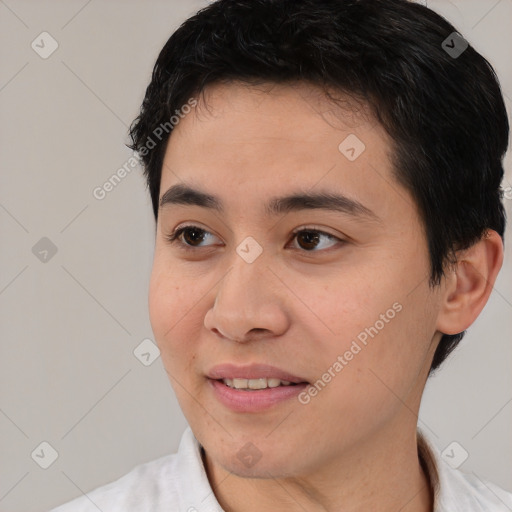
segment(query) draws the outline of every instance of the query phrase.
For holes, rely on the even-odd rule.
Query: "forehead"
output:
[[[308,84],[286,85],[267,84],[256,87],[238,83],[210,85],[198,98],[197,107],[183,117],[173,131],[165,154],[160,193],[160,199],[172,185],[181,184],[191,185],[224,199],[224,203],[247,207],[255,201],[266,202],[269,197],[283,196],[291,190],[331,190],[364,204],[370,209],[385,214],[397,201],[392,198],[407,202],[402,209],[413,208],[412,200],[393,177],[390,159],[391,141],[383,128],[375,120],[366,105],[347,96],[336,94],[328,98],[322,90]]]
[[[193,114],[186,124],[199,123],[206,129],[208,123],[215,124],[217,128],[222,124],[223,129],[234,128],[239,139],[245,138],[252,142],[274,138],[282,139],[303,138],[312,141],[320,140],[326,132],[337,130],[340,136],[343,132],[379,127],[368,105],[361,100],[330,89],[324,91],[315,85],[304,82],[285,84],[266,83],[258,85],[251,85],[235,81],[227,84],[213,84],[205,88],[198,96],[198,104]],[[381,129],[380,136],[387,138],[385,131]],[[216,134],[220,137],[224,134],[216,129]],[[236,127],[232,124],[236,119]]]

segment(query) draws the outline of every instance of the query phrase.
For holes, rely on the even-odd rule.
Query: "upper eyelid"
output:
[[[185,246],[193,249],[196,248],[201,248],[201,246],[194,247],[180,241],[179,238],[182,235],[184,230],[189,229],[195,228],[209,235],[218,236],[208,230],[196,224],[185,224],[174,229],[172,233],[167,237],[169,238],[172,236],[174,240],[177,240]],[[317,232],[332,239],[337,240],[341,242],[346,241],[345,237],[341,237],[333,234],[326,231],[322,228],[313,225],[311,226],[306,225],[294,229],[291,233],[291,235],[295,236],[302,231],[308,231]]]
[[[306,225],[296,228],[290,232],[295,235],[297,232],[304,231],[316,231],[333,237],[337,237],[339,236],[328,232],[323,228],[318,226],[312,225]],[[197,224],[187,224],[183,225],[178,225],[178,227],[174,229],[172,233],[175,233],[181,230],[188,228],[196,228],[209,234],[214,234],[208,229],[204,228]]]

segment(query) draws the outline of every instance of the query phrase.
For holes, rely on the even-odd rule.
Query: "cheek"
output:
[[[176,280],[178,276],[172,275],[167,271],[160,271],[158,265],[154,265],[149,286],[149,316],[156,343],[159,348],[162,361],[172,387],[184,413],[191,415],[189,399],[189,393],[194,396],[198,394],[195,364],[199,347],[194,341],[197,337],[193,307],[197,300],[192,294],[184,292],[189,288]]]
[[[181,282],[178,275],[165,269],[155,260],[150,280],[148,301],[150,321],[155,338],[163,359],[164,363],[169,362],[172,355],[174,357],[183,353],[185,347],[191,347],[191,343],[184,344],[183,340],[187,337],[187,322],[191,321],[193,310],[194,298],[185,284]]]
[[[374,284],[376,279],[365,269],[360,270],[352,268],[344,274],[335,276],[329,275],[329,284],[316,283],[312,285],[306,281],[302,287],[296,286],[294,291],[298,297],[304,297],[303,303],[307,306],[303,310],[301,323],[306,324],[326,348],[325,354],[334,353],[338,354],[350,348],[351,342],[359,336],[362,343],[369,335],[365,332],[377,322],[379,331],[384,330],[397,314],[393,306],[397,294],[393,294],[393,283],[381,283],[378,287]],[[380,314],[384,314],[388,323],[381,325]]]
[[[155,261],[151,276],[149,288],[149,298],[148,302],[150,322],[157,342],[160,346],[167,331],[172,328],[173,322],[173,316],[175,296],[173,292],[175,287],[164,273],[160,271]]]
[[[308,312],[308,319],[312,318],[310,337],[316,340],[316,349],[311,360],[317,378],[328,383],[319,393],[337,409],[359,411],[364,419],[363,409],[372,414],[376,411],[390,410],[400,403],[395,394],[403,398],[416,383],[418,375],[424,366],[429,364],[428,352],[435,329],[436,304],[423,277],[423,269],[409,268],[396,264],[367,269],[363,272],[351,272],[337,278],[334,283],[318,288],[314,295],[309,295],[311,302],[311,310],[318,313],[318,318]],[[420,285],[413,289],[411,281]]]
[[[331,351],[333,362],[339,353],[343,356],[343,368],[339,374],[342,378],[338,378],[332,389],[332,400],[338,399],[343,408],[352,406],[359,412],[353,415],[363,422],[375,414],[383,418],[392,414],[400,409],[402,403],[414,399],[416,393],[412,391],[422,388],[423,384],[421,375],[425,375],[430,363],[430,353],[432,337],[435,332],[435,308],[426,294],[413,298],[397,294],[398,300],[390,304],[385,302],[375,307],[373,316],[367,318],[367,324],[352,331],[353,335],[339,342],[336,354]]]

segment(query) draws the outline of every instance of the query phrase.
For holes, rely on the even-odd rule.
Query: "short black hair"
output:
[[[507,149],[509,124],[498,79],[490,63],[460,36],[452,24],[425,6],[405,0],[216,0],[188,19],[171,36],[159,54],[139,114],[130,127],[131,148],[140,154],[152,201],[154,215],[157,220],[162,165],[168,140],[181,109],[210,84],[236,81],[252,85],[264,83],[290,84],[305,81],[327,91],[333,89],[365,102],[392,140],[393,175],[413,196],[424,225],[431,263],[429,284],[433,287],[439,284],[448,263],[455,261],[456,251],[472,246],[491,228],[503,238],[506,218],[502,198],[503,158]],[[439,366],[464,336],[465,332],[453,335],[443,335],[432,361],[431,372]]]

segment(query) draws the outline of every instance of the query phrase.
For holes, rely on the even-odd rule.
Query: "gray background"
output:
[[[134,356],[133,349],[152,334],[147,311],[147,290],[153,253],[154,227],[150,204],[139,166],[133,170],[101,201],[92,194],[129,159],[127,127],[137,113],[157,54],[174,29],[206,2],[198,0],[134,1],[56,1],[0,0],[0,85],[1,137],[0,226],[1,230],[0,279],[1,356],[0,361],[0,510],[12,512],[44,511],[125,474],[136,465],[175,451],[186,423],[180,411],[159,358],[147,367]],[[512,377],[511,373],[512,345],[512,252],[507,249],[504,266],[489,302],[455,354],[428,384],[419,420],[441,451],[456,440],[470,455],[460,468],[512,490]],[[428,6],[446,16],[495,67],[500,78],[510,114],[512,91],[512,0],[461,0],[457,1],[428,1]],[[41,43],[40,33],[47,31],[58,42],[58,49],[45,60],[31,48],[32,40],[45,52],[52,47],[49,39]],[[48,470],[40,467],[51,453],[41,442],[47,441],[59,454]],[[508,154],[505,187],[512,186],[511,158]],[[43,237],[50,239],[58,252],[33,254],[49,247]],[[511,188],[505,205],[511,217]],[[512,240],[510,223],[507,238]]]

